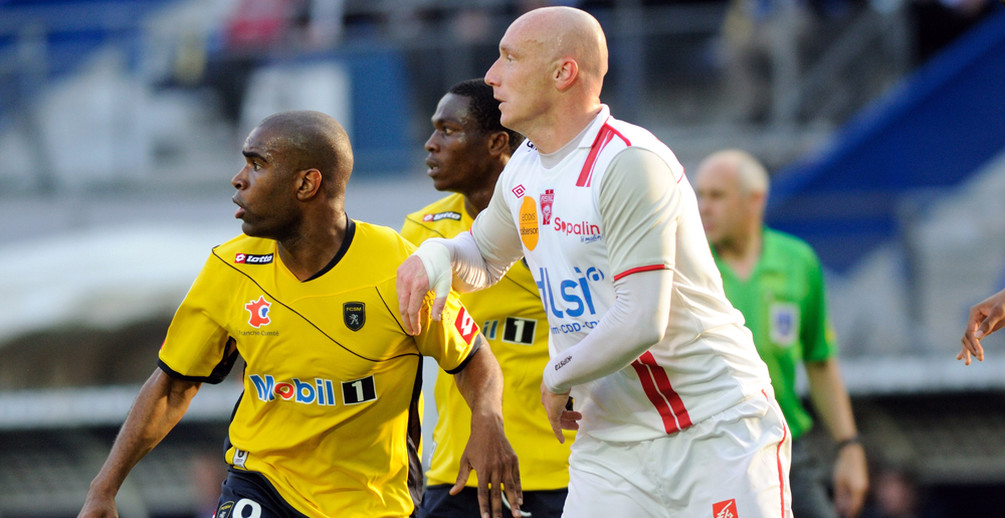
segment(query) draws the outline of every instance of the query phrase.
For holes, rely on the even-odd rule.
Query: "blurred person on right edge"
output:
[[[530,512],[534,518],[560,518],[566,497],[568,482],[568,460],[573,431],[564,431],[565,444],[557,444],[540,399],[542,373],[549,357],[547,319],[530,269],[523,261],[516,263],[496,285],[481,291],[463,294],[460,298],[482,329],[503,370],[503,417],[509,438],[521,465],[522,511]],[[401,235],[418,246],[428,238],[451,237],[469,230],[475,217],[489,204],[499,174],[524,137],[501,126],[499,104],[493,97],[493,89],[480,78],[459,82],[448,89],[431,118],[433,130],[425,144],[427,173],[437,191],[450,191],[449,195],[407,216],[401,230]],[[434,391],[438,416],[433,433],[433,453],[427,474],[427,486],[417,518],[465,518],[478,515],[476,473],[456,495],[450,495],[469,429],[470,411],[450,377],[439,372]]]
[[[980,340],[1005,326],[1005,288],[975,305],[970,309],[964,334],[961,340],[962,346],[956,360],[964,360],[965,365],[970,365],[973,356],[981,362],[984,358],[984,351]]]
[[[608,48],[601,24],[584,10],[554,5],[524,13],[511,24],[500,41],[498,58],[484,76],[499,104],[502,125],[526,136],[500,175],[491,199],[467,231],[449,239],[428,239],[398,267],[397,297],[407,331],[419,332],[418,314],[434,290],[433,318],[452,284],[461,291],[474,291],[494,284],[521,259],[526,259],[548,318],[550,357],[543,371],[540,395],[557,442],[566,442],[562,430],[578,429],[569,460],[569,486],[563,514],[567,518],[791,517],[788,471],[791,443],[784,417],[774,397],[767,370],[738,311],[727,300],[701,224],[695,194],[673,152],[646,129],[615,119],[601,100],[602,81],[608,69]]]
[[[763,218],[769,187],[768,173],[760,162],[747,152],[733,149],[714,152],[700,163],[695,179],[700,213],[715,261],[721,273],[726,296],[743,314],[758,351],[768,366],[776,397],[783,411],[793,437],[790,477],[793,515],[797,517],[854,517],[861,511],[868,488],[868,471],[864,448],[859,439],[849,396],[841,378],[835,335],[827,313],[822,266],[810,246],[798,238],[766,227]],[[803,406],[796,385],[797,366],[804,365],[809,385],[809,395],[814,409],[836,443],[833,477],[834,501],[830,499],[826,479],[809,444],[801,438],[814,424],[811,415]]]

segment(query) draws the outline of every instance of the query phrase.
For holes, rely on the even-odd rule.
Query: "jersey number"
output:
[[[344,403],[348,405],[361,403],[374,400],[376,399],[376,393],[373,375],[369,377],[349,382],[342,382],[342,390]]]
[[[505,342],[527,345],[533,345],[534,339],[537,321],[532,319],[527,319],[512,317],[507,317],[504,326],[502,340]]]

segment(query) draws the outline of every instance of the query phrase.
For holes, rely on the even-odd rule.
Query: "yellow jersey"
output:
[[[498,283],[484,290],[460,295],[461,300],[478,322],[502,368],[504,381],[503,412],[506,434],[520,461],[522,489],[526,491],[559,489],[568,487],[568,458],[574,432],[565,431],[566,443],[559,443],[552,431],[544,408],[540,401],[540,387],[543,370],[549,359],[548,340],[549,328],[535,281],[526,265],[521,261],[516,263]],[[451,377],[440,373],[435,383],[434,394],[438,415],[433,434],[433,448],[427,480],[430,485],[454,483],[470,430],[470,410]],[[431,237],[450,238],[470,229],[473,218],[464,210],[464,196],[455,193],[407,216],[400,233],[417,245]],[[474,473],[467,483],[470,488],[478,485]]]
[[[300,281],[283,265],[274,240],[240,236],[214,249],[176,313],[159,354],[159,364],[168,374],[198,381],[219,382],[234,361],[230,343],[247,363],[243,377],[244,390],[230,422],[226,459],[233,467],[261,473],[293,508],[311,517],[403,517],[411,514],[415,505],[407,487],[410,458],[408,448],[409,433],[417,433],[422,356],[432,356],[446,371],[459,371],[474,352],[478,327],[452,292],[441,322],[426,318],[421,335],[412,337],[403,331],[395,290],[396,269],[415,247],[388,228],[350,220],[343,246],[327,268],[307,281]]]

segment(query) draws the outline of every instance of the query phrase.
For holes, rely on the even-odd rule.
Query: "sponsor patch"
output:
[[[240,264],[268,264],[273,262],[274,254],[253,254],[237,253],[235,257],[235,263]]]
[[[780,346],[788,347],[796,343],[799,332],[799,308],[796,304],[788,303],[775,302],[770,305],[770,339]]]
[[[712,508],[713,514],[713,518],[739,518],[737,513],[735,499],[731,499],[729,500],[720,502],[713,504]]]
[[[551,220],[553,203],[554,201],[554,189],[547,189],[540,197],[541,212],[542,214],[541,224],[545,226],[549,225]]]
[[[439,221],[445,219],[460,221],[462,216],[459,212],[453,211],[448,211],[444,212],[426,214],[422,217],[424,222],[434,222]]]
[[[343,317],[345,325],[352,331],[359,331],[365,323],[365,304],[362,302],[347,302],[343,304]]]
[[[263,298],[265,297],[260,295],[259,299],[250,301],[243,307],[251,314],[248,322],[252,327],[257,328],[267,325],[271,322],[269,315],[268,315],[271,304]]]
[[[521,240],[524,246],[529,250],[534,250],[538,242],[539,234],[539,229],[537,217],[537,206],[534,199],[529,196],[525,196],[519,211],[519,228]]]
[[[479,329],[478,326],[474,320],[467,312],[465,308],[461,307],[457,315],[454,325],[466,343],[470,344],[473,338]]]

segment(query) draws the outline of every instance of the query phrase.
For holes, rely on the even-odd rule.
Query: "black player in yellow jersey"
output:
[[[462,302],[480,324],[504,373],[503,413],[509,438],[523,466],[524,509],[535,518],[557,518],[561,516],[569,482],[568,461],[574,431],[565,431],[566,443],[557,443],[540,398],[542,373],[549,358],[548,341],[549,327],[533,276],[524,262],[517,262],[498,283],[487,289],[461,295]],[[417,245],[429,238],[441,237],[448,238],[469,230],[474,218],[489,202],[497,179],[512,153],[523,140],[522,135],[501,126],[499,108],[491,87],[479,78],[454,84],[441,99],[431,119],[433,131],[426,143],[428,173],[436,189],[453,193],[406,217],[400,234]],[[447,375],[439,374],[435,387],[435,399],[438,415],[433,434],[433,453],[427,475],[428,486],[419,511],[419,518],[463,518],[477,515],[477,491],[472,480],[462,489],[458,487],[449,495],[455,481],[456,465],[464,452],[469,412],[461,394]]]
[[[159,355],[159,366],[141,390],[101,470],[92,483],[80,516],[116,516],[114,497],[130,469],[172,429],[203,382],[215,383],[225,377],[239,354],[245,361],[244,390],[230,424],[226,460],[232,468],[222,490],[216,517],[408,517],[416,506],[407,479],[417,465],[413,447],[418,438],[417,404],[422,356],[431,356],[449,373],[472,408],[471,433],[459,473],[462,478],[473,468],[486,480],[479,495],[482,511],[502,516],[500,487],[504,487],[510,502],[521,500],[517,460],[502,430],[500,369],[477,325],[453,294],[441,321],[427,320],[421,334],[411,337],[403,329],[395,301],[395,269],[414,247],[389,229],[351,220],[344,211],[345,189],[352,167],[352,154],[347,135],[335,119],[317,112],[282,112],[266,119],[248,135],[243,151],[247,164],[232,180],[244,234],[214,249],[171,323]]]

